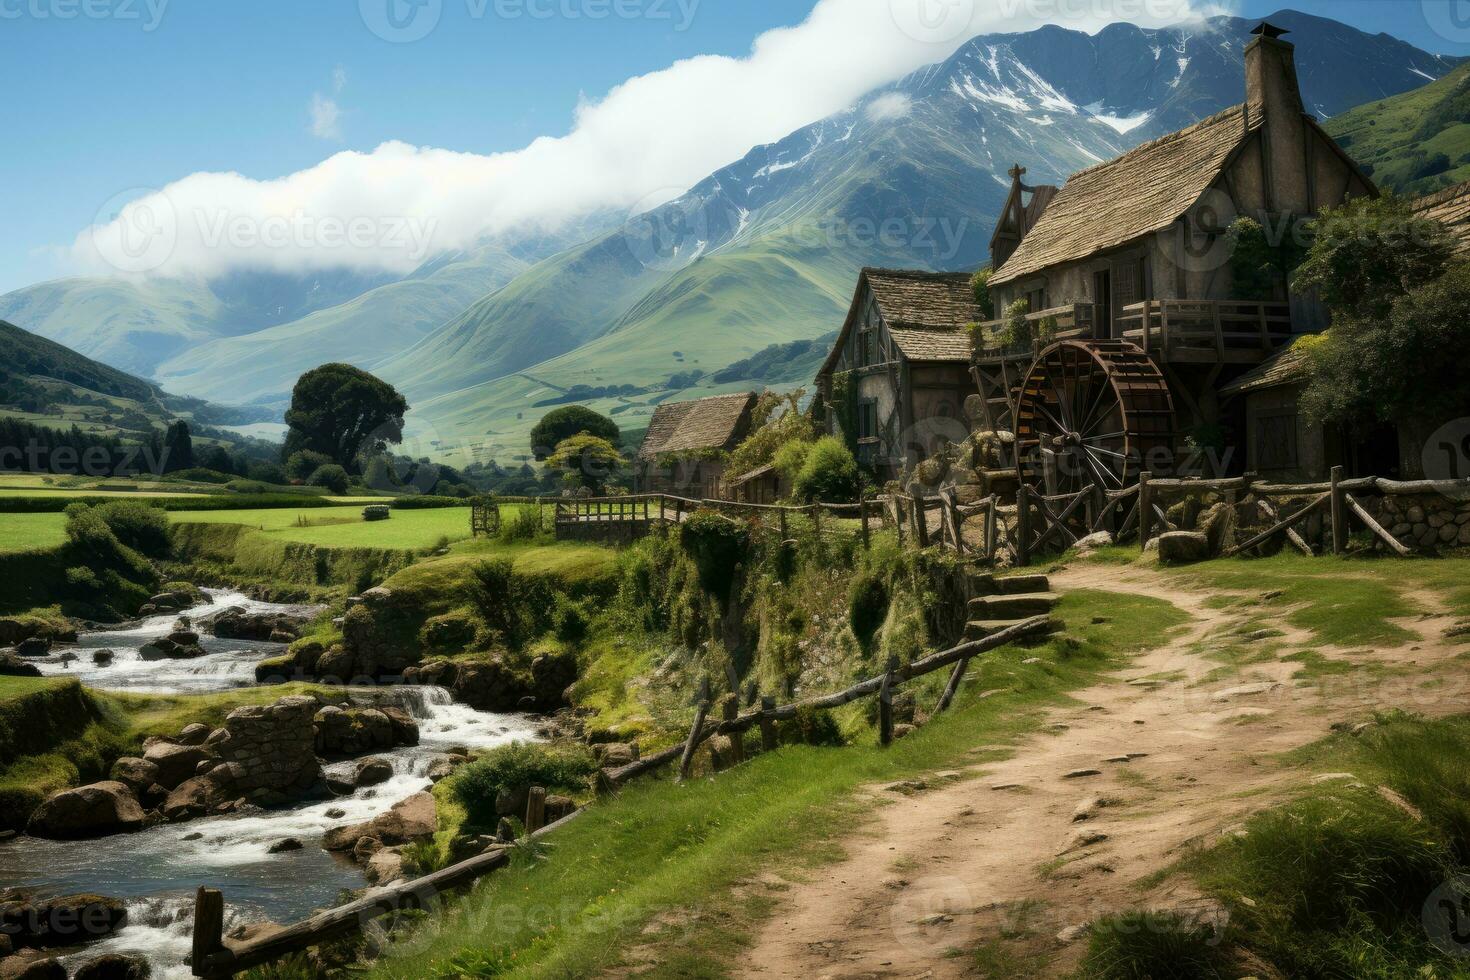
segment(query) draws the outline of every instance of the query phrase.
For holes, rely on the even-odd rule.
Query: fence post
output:
[[[1021,483],[1017,490],[1017,517],[1016,546],[1017,562],[1020,567],[1030,565],[1031,530],[1029,496],[1031,491],[1027,484]]]
[[[528,835],[536,832],[544,826],[547,791],[544,787],[534,786],[528,790],[528,803],[525,824],[525,830]]]
[[[944,712],[952,702],[969,665],[971,658],[964,658],[956,663],[940,699],[935,709],[935,715]]]
[[[1142,471],[1139,477],[1138,499],[1139,505],[1139,527],[1140,547],[1141,551],[1146,549],[1151,536],[1154,521],[1152,496],[1149,484],[1152,474],[1148,471]]]
[[[913,517],[915,524],[915,532],[917,545],[921,550],[926,549],[930,546],[930,541],[927,523],[927,512],[926,501],[921,492],[912,495]]]
[[[994,563],[996,550],[997,512],[998,502],[996,497],[993,493],[987,500],[987,508],[985,516],[984,543],[985,557],[988,562]]]
[[[739,710],[739,695],[733,692],[726,695],[722,700],[722,708],[723,720],[728,722],[737,720]],[[731,732],[731,765],[739,765],[745,761],[743,738],[743,732]]]
[[[699,703],[696,710],[695,718],[682,754],[680,766],[679,781],[687,780],[691,768],[694,754],[697,747],[700,733],[710,706],[710,683],[707,676],[702,680],[699,695]]]
[[[1345,493],[1341,487],[1343,468],[1340,464],[1331,469],[1331,511],[1333,554],[1340,555],[1347,549],[1346,506]]]
[[[782,544],[789,540],[787,508],[783,506],[779,510],[779,528]]]
[[[771,715],[776,706],[774,696],[762,696],[760,700],[761,709],[760,728],[761,734],[762,752],[770,752],[775,750],[778,744],[776,727]]]
[[[820,538],[821,530],[820,504],[814,503],[811,508],[811,517],[814,525],[813,530],[816,537]]]
[[[894,679],[894,674],[898,666],[898,657],[890,655],[886,664],[886,668],[879,694],[879,739],[882,746],[889,746],[893,739],[892,694],[892,687]]]
[[[870,549],[870,535],[868,521],[867,491],[865,486],[860,484],[859,503],[859,511],[862,547],[865,551]]]
[[[223,951],[224,902],[221,891],[201,886],[197,889],[193,931],[192,956],[193,971],[196,977],[208,976],[205,965],[208,957]]]

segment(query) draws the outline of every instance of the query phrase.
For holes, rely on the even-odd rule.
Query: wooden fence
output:
[[[893,739],[893,694],[902,683],[950,667],[951,674],[934,713],[947,710],[973,657],[1014,642],[1038,638],[1059,629],[1057,621],[1039,615],[982,639],[969,641],[905,665],[890,657],[883,673],[838,692],[777,706],[772,698],[762,698],[758,708],[741,713],[734,693],[722,701],[723,718],[711,721],[710,681],[703,681],[693,724],[686,739],[660,752],[599,775],[598,792],[610,794],[629,781],[680,760],[679,779],[688,779],[698,746],[716,735],[740,735],[759,726],[763,752],[777,748],[775,723],[793,718],[803,710],[832,709],[875,694],[879,699],[879,742],[886,747]],[[217,889],[199,887],[196,898],[191,966],[194,976],[216,980],[276,961],[318,945],[354,935],[377,918],[425,907],[441,894],[465,887],[510,863],[510,849],[501,847],[416,880],[373,890],[355,902],[325,911],[255,940],[227,944],[224,938],[224,895]],[[544,795],[533,792],[527,815],[528,837],[539,840],[578,816],[579,810],[554,824],[538,829],[537,801],[544,807]],[[744,760],[743,740],[734,761]]]
[[[677,526],[695,511],[709,510],[736,518],[760,517],[763,525],[778,531],[783,540],[789,539],[797,522],[808,522],[817,534],[849,530],[841,521],[856,521],[857,527],[852,530],[859,535],[865,547],[870,543],[872,519],[879,514],[879,505],[866,495],[856,504],[818,503],[803,506],[749,503],[712,499],[695,499],[660,493],[580,498],[553,498],[554,520],[559,536],[568,535],[574,530],[605,529],[608,536],[627,535],[638,536],[658,525]]]

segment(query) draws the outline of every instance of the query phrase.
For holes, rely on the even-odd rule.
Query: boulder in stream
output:
[[[72,980],[147,980],[151,975],[151,969],[147,961],[138,957],[115,954],[107,954],[84,964],[75,974]]]
[[[7,934],[16,947],[47,948],[74,946],[99,940],[116,932],[126,922],[127,912],[123,902],[93,894],[82,894],[51,898],[32,898],[0,904],[0,932]]]
[[[26,830],[31,836],[55,840],[80,840],[140,830],[145,823],[145,814],[132,790],[124,782],[105,781],[53,794],[32,813]]]
[[[42,677],[41,671],[34,665],[13,654],[0,652],[0,676],[25,677]]]
[[[389,811],[364,823],[329,830],[324,838],[323,847],[331,851],[353,851],[361,840],[374,839],[389,847],[431,838],[437,829],[437,818],[433,796],[427,792],[422,792],[397,803]]]
[[[48,637],[32,637],[19,641],[15,647],[16,655],[23,658],[34,659],[45,657],[49,655],[52,643]]]
[[[0,959],[0,980],[68,980],[66,971],[56,959],[40,952],[28,950]]]
[[[154,781],[168,790],[172,790],[196,775],[200,763],[211,758],[211,754],[201,747],[174,744],[170,742],[157,741],[147,745],[143,759],[157,767],[158,775]]]
[[[380,757],[369,757],[358,762],[354,770],[353,781],[355,787],[360,788],[379,785],[388,781],[393,777],[394,772],[392,763],[387,759]]]

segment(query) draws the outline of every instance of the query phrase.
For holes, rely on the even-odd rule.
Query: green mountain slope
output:
[[[1439,79],[1413,91],[1363,105],[1326,121],[1324,126],[1364,168],[1382,188],[1413,194],[1430,192],[1470,178],[1470,63],[1466,63]]]
[[[205,401],[171,395],[154,384],[105,365],[6,322],[0,320],[0,415],[23,419],[38,425],[68,428],[73,426],[111,436],[139,438],[180,418],[190,421],[200,432],[215,431],[213,427],[249,425],[266,419],[266,413],[211,404]],[[215,432],[224,441],[236,441],[225,433]]]
[[[291,387],[302,373],[327,361],[340,361],[371,370],[382,360],[398,353],[461,312],[476,299],[505,285],[531,265],[499,245],[487,245],[437,262],[402,281],[377,287],[343,304],[313,313],[299,320],[241,336],[217,339],[190,349],[158,366],[155,377],[170,389],[191,394],[226,391],[237,401],[281,407],[289,401]]]

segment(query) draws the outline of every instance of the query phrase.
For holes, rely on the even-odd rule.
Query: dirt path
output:
[[[1258,763],[1261,758],[1323,738],[1332,723],[1363,721],[1375,707],[1386,707],[1383,685],[1344,682],[1321,688],[1289,682],[1301,663],[1277,660],[1248,666],[1226,680],[1203,681],[1220,663],[1202,655],[1244,617],[1206,605],[1209,593],[1181,591],[1156,570],[1080,564],[1052,577],[1054,591],[1084,588],[1142,592],[1168,599],[1194,617],[1181,635],[1157,650],[1137,656],[1128,670],[1075,696],[1080,705],[1052,711],[1049,728],[1023,742],[1012,759],[931,780],[932,787],[907,795],[874,788],[894,801],[845,846],[846,857],[777,895],[778,908],[761,931],[744,975],[758,978],[974,977],[974,948],[1002,934],[1024,952],[1058,957],[1047,973],[1073,966],[1083,947],[1078,928],[1102,914],[1132,907],[1199,908],[1205,904],[1176,881],[1145,892],[1138,881],[1172,862],[1190,842],[1211,840],[1300,780],[1300,774]],[[1445,616],[1435,615],[1403,624],[1423,637],[1410,656],[1426,672],[1459,651],[1441,640]],[[1308,635],[1273,622],[1295,649],[1313,644]],[[1382,659],[1387,650],[1351,656]],[[1086,820],[1073,817],[1092,800]]]

